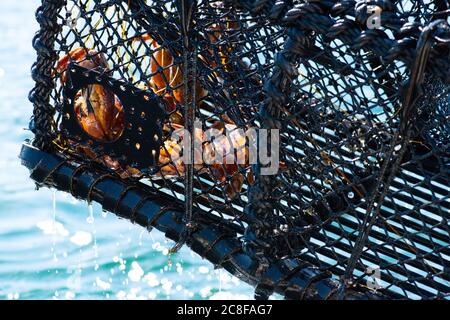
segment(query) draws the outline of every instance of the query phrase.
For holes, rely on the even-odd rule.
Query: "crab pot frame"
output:
[[[255,298],[265,299],[275,292],[289,299],[448,299],[450,295],[450,95],[450,34],[448,1],[326,1],[80,0],[43,0],[35,15],[41,27],[33,41],[38,56],[31,73],[36,83],[29,96],[34,108],[30,126],[35,138],[24,143],[20,157],[37,184],[70,193],[77,198],[100,203],[104,209],[150,230],[154,227],[176,242],[174,251],[184,244],[216,266],[255,286]],[[214,129],[228,139],[216,140],[203,136],[202,153],[211,152],[210,146],[238,150],[225,155],[237,158],[242,151],[245,161],[239,165],[216,162],[188,164],[175,157],[180,152],[171,136],[178,128],[197,136],[196,122],[203,130]],[[279,141],[271,140],[268,146],[279,144],[279,170],[273,175],[262,174],[268,165],[259,158],[256,163],[248,163],[249,141],[241,133],[248,130],[279,132]],[[260,148],[264,141],[260,134],[255,141]]]

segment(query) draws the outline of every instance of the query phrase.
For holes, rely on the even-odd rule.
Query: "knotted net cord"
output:
[[[449,293],[449,149],[449,67],[448,22],[438,22],[420,73],[423,81],[423,93],[416,103],[405,102],[404,85],[416,73],[412,70],[422,47],[419,43],[427,25],[449,16],[446,1],[417,2],[407,1],[198,1],[192,27],[194,50],[186,50],[179,13],[173,1],[115,0],[93,1],[44,1],[37,14],[41,29],[34,43],[39,55],[32,72],[37,85],[30,95],[35,107],[31,127],[35,134],[34,146],[81,165],[66,189],[83,199],[107,201],[105,207],[124,216],[124,205],[144,183],[151,196],[131,207],[131,221],[165,230],[180,245],[197,246],[198,237],[206,235],[200,252],[257,286],[257,298],[266,298],[274,291],[291,298],[333,298],[346,296],[352,290],[362,290],[370,276],[367,267],[379,267],[384,285],[383,295],[400,298],[447,298]],[[126,82],[138,89],[125,93],[132,98],[141,90],[154,91],[156,101],[168,111],[162,127],[164,141],[180,124],[190,132],[189,115],[198,117],[204,129],[214,127],[228,133],[238,129],[278,129],[280,134],[280,171],[274,176],[261,176],[262,164],[238,166],[208,164],[179,166],[171,159],[137,175],[126,157],[101,153],[101,149],[90,150],[88,140],[79,140],[61,127],[63,105],[67,99],[61,73],[54,69],[57,61],[79,47],[89,52],[85,59],[71,62],[81,65],[85,61],[97,61],[100,52],[106,61],[99,70],[102,76]],[[65,189],[64,179],[65,161],[47,170],[43,162],[31,176],[40,183]],[[152,207],[149,202],[165,201],[168,196],[172,212],[181,212],[168,228],[166,214],[155,214],[147,219],[141,215]],[[382,7],[381,29],[367,29],[367,5]],[[112,189],[101,199],[97,195],[111,179],[110,175],[137,189],[124,189],[115,196]],[[342,276],[355,285],[348,289],[337,286]],[[404,122],[405,105],[411,106],[410,119]],[[233,248],[225,251],[223,243],[233,243]],[[172,150],[164,144],[162,155]],[[162,53],[167,57],[163,61],[157,57]],[[282,269],[283,277],[274,272]],[[214,260],[219,251],[222,258]],[[189,114],[190,106],[197,110]]]

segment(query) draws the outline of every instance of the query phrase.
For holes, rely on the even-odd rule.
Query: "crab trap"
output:
[[[43,0],[35,15],[41,27],[33,41],[38,56],[31,73],[36,83],[29,97],[35,108],[29,126],[35,138],[24,143],[20,157],[38,186],[45,186],[68,192],[77,198],[100,203],[104,209],[149,229],[156,228],[175,241],[174,253],[184,244],[218,267],[255,286],[255,299],[265,299],[275,292],[289,299],[450,299],[450,275],[450,49],[449,2],[444,0],[355,0],[277,0],[207,1],[199,0]]]

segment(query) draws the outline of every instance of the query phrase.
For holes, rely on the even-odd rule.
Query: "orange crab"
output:
[[[242,188],[245,178],[243,172],[247,172],[247,182],[252,184],[253,178],[248,162],[248,149],[245,145],[246,137],[240,134],[235,124],[228,120],[226,124],[218,121],[211,126],[222,132],[231,132],[232,137],[231,141],[225,138],[213,142],[209,141],[202,143],[200,150],[194,150],[194,159],[209,159],[209,165],[195,164],[194,169],[199,173],[207,173],[217,181],[224,184],[224,189],[229,198],[233,199]],[[74,110],[78,120],[84,130],[95,139],[106,141],[113,141],[119,137],[124,127],[124,114],[122,105],[118,98],[109,90],[98,84],[92,84],[79,91],[75,97]],[[149,86],[156,94],[161,95],[175,108],[175,104],[184,102],[183,97],[184,93],[182,85],[183,80],[181,66],[175,65],[173,57],[167,49],[160,48],[158,44],[149,37],[142,37],[146,40],[152,41],[152,45],[156,50],[153,54],[150,65],[151,76],[149,80]],[[104,54],[96,51],[78,48],[71,51],[60,59],[56,66],[56,70],[60,76],[61,85],[65,85],[69,77],[67,70],[69,63],[73,62],[85,68],[103,73],[110,71]],[[172,139],[166,139],[160,149],[159,158],[160,176],[169,177],[184,175],[185,167],[181,153],[181,146],[185,135],[181,134],[178,140]],[[124,178],[134,175],[140,175],[139,170],[129,167],[121,168],[118,162],[107,155],[98,158],[90,148],[86,146],[79,149],[91,158],[97,158],[109,167],[117,171]],[[182,118],[179,119],[163,128],[167,131],[184,128]],[[245,159],[243,164],[226,163],[226,158],[231,154],[238,159]],[[202,130],[196,129],[194,138],[203,141],[205,137]],[[206,95],[206,91],[199,87],[199,97]],[[223,158],[219,159],[214,158],[216,154],[220,154]]]
[[[167,99],[175,99],[175,102],[183,103],[184,95],[182,86],[183,78],[183,74],[180,65],[174,65],[174,59],[169,50],[162,47],[148,35],[144,35],[142,40],[151,41],[152,47],[155,50],[150,61],[150,71],[152,75],[149,80],[150,86],[156,95],[163,95]],[[168,92],[168,88],[172,88],[172,95]]]
[[[183,79],[184,81],[183,65],[179,64],[176,64],[175,60],[169,49],[161,47],[150,35],[146,34],[139,37],[137,37],[132,41],[149,41],[152,52],[149,67],[151,75],[149,79],[149,86],[153,91],[156,94],[164,97],[168,105],[167,111],[172,113],[176,108],[176,103],[184,104],[184,90]],[[201,87],[199,82],[196,83],[197,101],[198,101],[207,95],[207,91]]]
[[[122,132],[123,128],[123,110],[122,105],[117,97],[109,90],[98,84],[92,84],[82,89],[76,94],[74,104],[74,110],[78,120],[84,131],[97,140],[112,141],[118,138]],[[66,55],[59,60],[56,66],[56,70],[60,76],[61,85],[65,85],[68,79],[68,74],[67,69],[70,62],[73,62],[80,66],[90,70],[94,70],[103,73],[109,70],[108,64],[106,58],[103,53],[99,53],[94,50],[89,50],[82,48],[77,48],[72,50]]]
[[[213,142],[207,140],[204,132],[198,128],[195,129],[195,138],[198,142],[199,148],[194,149],[194,159],[201,159],[200,163],[194,163],[194,170],[201,174],[207,173],[217,181],[224,185],[224,189],[228,197],[232,200],[241,190],[245,180],[245,176],[242,172],[246,173],[248,183],[253,183],[253,174],[249,169],[249,151],[246,145],[246,137],[238,128],[235,124],[225,123],[217,121],[210,127],[217,130],[222,134],[228,131],[228,136],[223,135],[216,137]],[[183,162],[182,151],[184,136],[184,130],[180,130],[178,139],[170,138],[165,141],[163,146],[160,151],[160,170],[159,175],[167,177],[184,175],[185,169],[185,163]],[[175,129],[185,129],[180,125],[171,125]],[[232,162],[228,164],[228,159],[231,155]]]

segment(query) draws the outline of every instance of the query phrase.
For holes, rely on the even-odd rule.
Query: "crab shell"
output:
[[[100,140],[113,141],[119,136],[123,127],[122,105],[111,91],[98,84],[92,84],[84,88],[76,95],[74,104],[75,112],[78,120],[85,132],[86,132],[94,138]],[[67,69],[70,62],[73,62],[80,66],[90,70],[101,72],[105,72],[109,70],[105,55],[94,50],[89,50],[82,48],[77,48],[72,50],[66,55],[59,60],[56,66],[56,70],[60,75],[60,80],[62,85],[66,84],[68,77]]]

